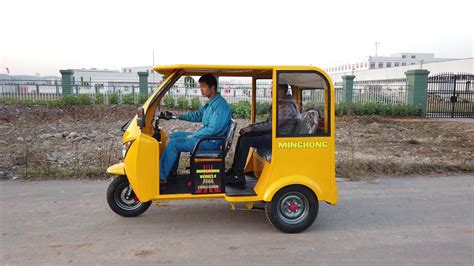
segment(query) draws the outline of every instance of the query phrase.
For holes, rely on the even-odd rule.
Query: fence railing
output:
[[[402,79],[374,80],[362,81],[354,81],[353,88],[353,102],[360,102],[365,103],[372,102],[386,104],[407,104],[407,92],[406,79],[404,78]]]
[[[343,87],[343,83],[341,82],[336,82],[334,83],[335,95],[336,93],[335,97],[336,103],[340,103],[345,101],[345,91]]]
[[[24,100],[39,101],[58,100],[62,98],[62,86],[60,80],[0,80],[0,99]],[[354,81],[353,102],[373,102],[393,104],[394,103],[406,103],[406,79],[396,79],[392,80]],[[128,100],[133,96],[133,102],[138,104],[140,95],[140,88],[138,82],[120,82],[98,81],[90,81],[86,82],[75,82],[72,86],[72,95],[82,95],[84,94],[108,104],[111,95],[116,98],[118,103],[123,103]],[[251,82],[239,81],[219,83],[219,90],[222,96],[230,103],[236,103],[240,101],[251,101]],[[171,88],[167,95],[172,97],[176,100],[181,97],[190,101],[194,98],[198,98],[203,103],[207,101],[207,98],[203,97],[197,84],[188,84],[180,80]],[[271,102],[272,85],[271,82],[265,81],[261,82],[257,81],[256,100],[260,102]],[[336,103],[345,102],[345,92],[342,82],[334,83]],[[158,82],[156,83],[148,83],[148,96],[161,84]]]
[[[220,83],[218,86],[218,90],[222,96],[226,99],[228,103],[236,103],[242,101],[251,101],[252,84],[247,82],[229,82],[225,83]],[[182,83],[177,83],[168,91],[167,95],[172,97],[176,99],[179,98],[185,98],[189,100],[196,98],[200,99],[202,103],[206,102],[207,98],[203,97],[200,90],[199,86],[197,84],[193,85]],[[256,101],[265,102],[271,102],[272,84],[267,82],[263,82],[261,83],[257,81],[256,94]]]
[[[474,80],[474,75],[467,73],[440,73],[428,77],[427,100],[427,110],[426,114],[428,117],[459,118],[474,118],[474,92],[472,87],[472,83]]]
[[[40,80],[36,81],[32,80],[0,80],[0,98],[24,101],[22,100],[39,101],[58,100],[63,97],[61,81],[48,81]],[[133,95],[134,102],[138,103],[140,88],[138,82],[76,82],[72,84],[72,94],[77,96],[80,95],[87,95],[92,98],[100,99],[107,103],[110,95],[115,95],[118,99],[118,103],[123,103],[125,95]],[[148,83],[148,96],[158,87],[160,83]]]

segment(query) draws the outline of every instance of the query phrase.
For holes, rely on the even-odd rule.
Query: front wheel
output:
[[[303,231],[313,224],[317,216],[319,207],[317,197],[311,190],[306,187],[297,185],[284,187],[275,194],[271,202],[267,202],[265,209],[266,215],[271,224],[280,231],[287,233],[298,233]]]
[[[126,217],[133,217],[138,216],[145,212],[151,205],[151,201],[145,202],[141,202],[137,197],[133,191],[126,176],[117,176],[110,184],[107,191],[107,201],[110,207],[113,211],[119,215]]]

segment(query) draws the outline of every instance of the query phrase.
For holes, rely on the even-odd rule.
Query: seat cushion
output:
[[[193,156],[196,158],[221,158],[221,150],[210,150],[206,151],[199,151]]]
[[[271,162],[272,158],[272,149],[270,148],[258,148],[257,150],[257,154],[259,155],[266,160],[266,161]]]

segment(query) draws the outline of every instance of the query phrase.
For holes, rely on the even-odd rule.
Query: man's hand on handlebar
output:
[[[174,113],[167,111],[163,111],[165,112],[160,112],[159,118],[167,120],[176,119],[177,119],[177,116],[173,114]]]

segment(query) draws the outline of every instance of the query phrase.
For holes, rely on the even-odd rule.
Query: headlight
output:
[[[127,141],[129,142],[125,142],[123,145],[122,150],[122,155],[123,159],[124,159],[128,151],[128,150],[133,142],[134,141]]]

